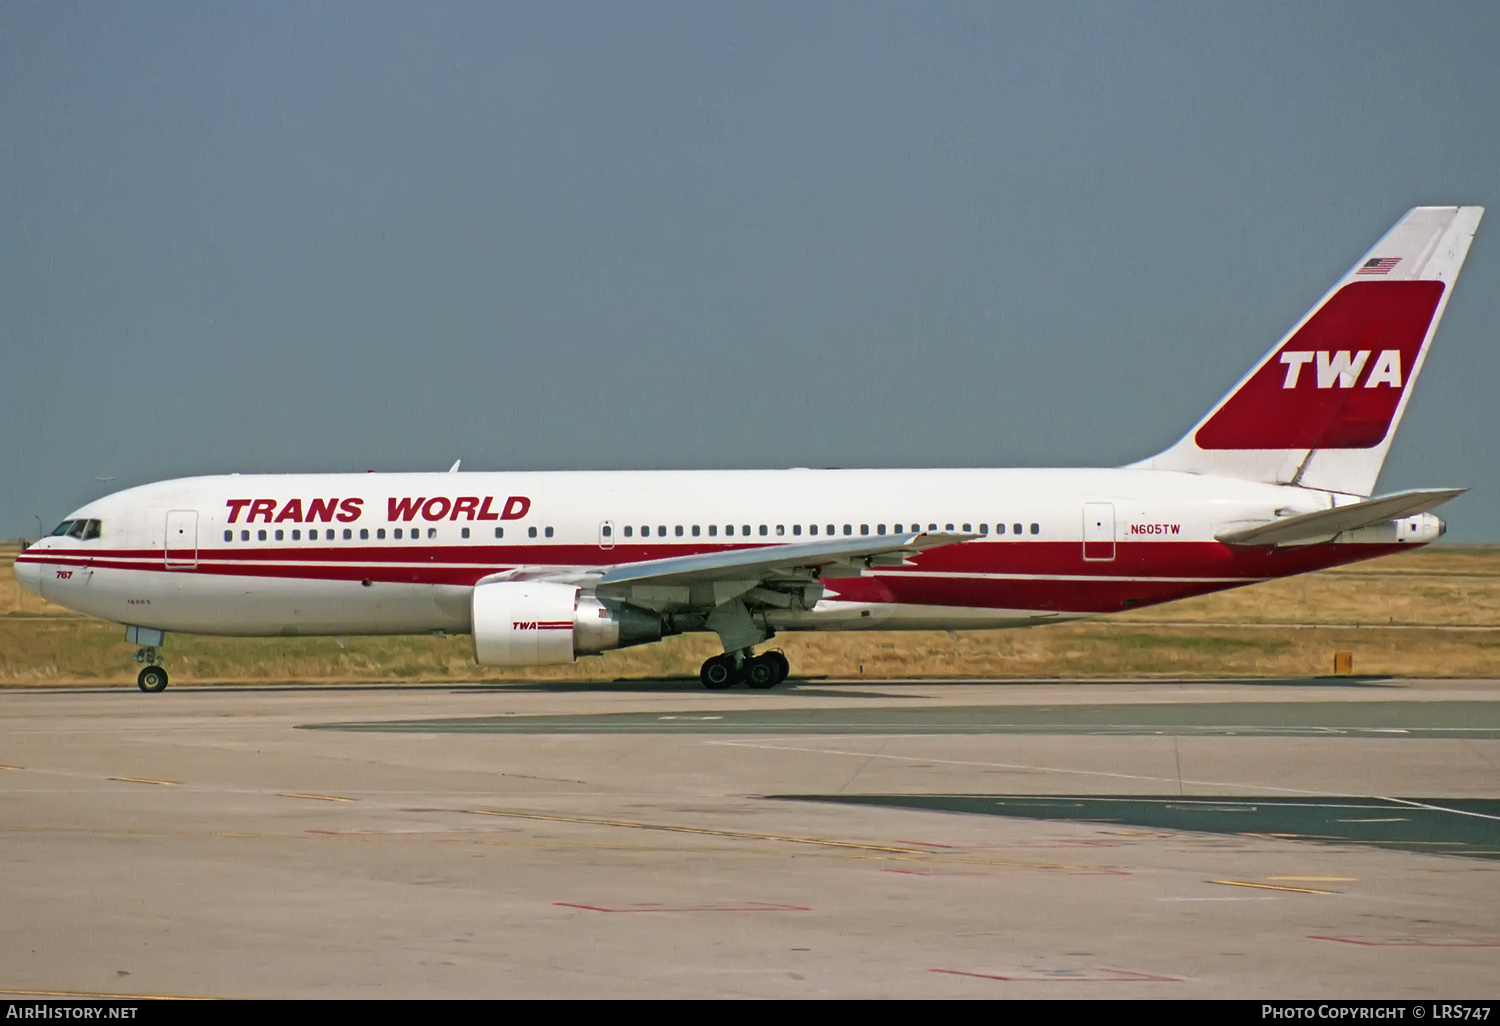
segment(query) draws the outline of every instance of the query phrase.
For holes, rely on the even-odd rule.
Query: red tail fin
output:
[[[1475,206],[1412,209],[1335,287],[1180,443],[1142,466],[1286,483],[1364,495],[1370,494],[1483,211]]]

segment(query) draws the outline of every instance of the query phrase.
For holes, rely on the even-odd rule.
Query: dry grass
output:
[[[776,640],[802,676],[1039,678],[1060,677],[1294,677],[1330,673],[1334,651],[1352,651],[1359,675],[1475,677],[1500,675],[1500,549],[1425,549],[1343,569],[1270,583],[1144,610],[1109,620],[1031,630],[970,632],[953,639],[938,631],[786,635]],[[695,676],[700,662],[718,649],[710,636],[690,636],[581,661],[573,666],[504,671],[473,666],[468,638],[348,638],[343,649],[332,639],[227,639],[172,636],[166,662],[176,682],[255,681],[376,681],[603,680]],[[75,616],[20,589],[8,569],[15,552],[0,549],[0,686],[133,681],[136,669],[119,627]]]

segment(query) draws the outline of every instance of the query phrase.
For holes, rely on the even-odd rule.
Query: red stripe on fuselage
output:
[[[910,567],[880,569],[877,576],[833,579],[825,583],[830,597],[848,601],[1070,612],[1115,612],[1366,559],[1415,546],[1328,544],[1292,548],[1224,546],[1216,542],[1119,542],[1112,563],[1084,562],[1079,542],[998,541],[966,543],[921,553]],[[519,566],[599,567],[658,558],[768,546],[619,546],[605,553],[593,545],[226,547],[199,550],[197,567],[165,567],[162,550],[32,549],[17,556],[17,562],[225,577],[468,586],[495,572]],[[1012,579],[937,575],[1025,575]]]

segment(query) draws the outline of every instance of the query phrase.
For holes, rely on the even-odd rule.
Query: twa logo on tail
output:
[[[1371,350],[1361,350],[1352,354],[1347,350],[1333,352],[1321,351],[1283,351],[1279,361],[1287,367],[1282,389],[1292,389],[1297,387],[1303,367],[1310,362],[1316,362],[1316,387],[1323,390],[1337,387],[1346,389],[1353,388],[1371,356]],[[1398,389],[1402,388],[1401,354],[1400,350],[1390,349],[1381,351],[1364,382],[1364,388],[1375,388],[1383,385]]]
[[[1193,438],[1202,450],[1262,449],[1267,450],[1352,449],[1375,447],[1386,437],[1446,286],[1440,280],[1354,281],[1337,291],[1198,428]]]

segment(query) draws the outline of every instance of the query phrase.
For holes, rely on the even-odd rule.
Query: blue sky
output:
[[[1500,175],[1500,6],[1482,3],[1168,4],[709,3],[651,4],[73,4],[0,4],[0,519],[0,535],[33,534],[90,497],[141,481],[206,472],[447,469],[692,467],[1114,465],[1169,446],[1411,205],[1495,202]],[[1500,253],[1484,224],[1383,475],[1381,489],[1470,484],[1474,491],[1445,509],[1452,540],[1500,541],[1500,482],[1497,478]]]

